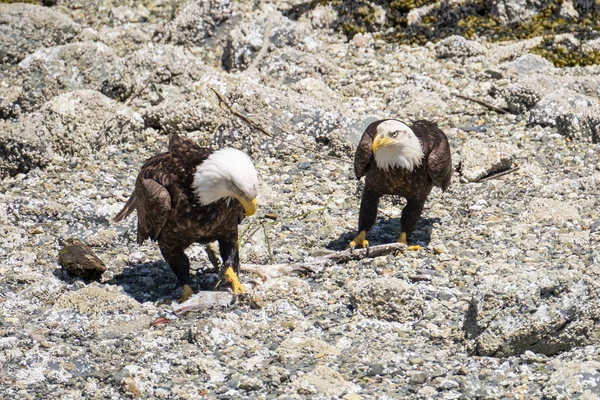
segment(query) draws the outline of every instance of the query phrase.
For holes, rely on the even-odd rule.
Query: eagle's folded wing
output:
[[[138,217],[138,231],[137,238],[139,245],[147,238],[157,240],[163,227],[168,219],[171,208],[171,197],[167,189],[155,180],[146,178],[142,178],[136,189],[136,193],[138,205],[137,209]]]
[[[452,165],[450,149],[447,139],[443,136],[441,140],[437,140],[428,156],[427,163],[427,170],[429,175],[433,181],[434,185],[438,186],[444,191],[449,187],[452,175]]]
[[[365,131],[361,138],[356,150],[354,160],[354,169],[357,180],[366,174],[368,168],[371,161],[373,157],[373,153],[372,149],[373,141],[372,137],[369,135],[368,131]]]

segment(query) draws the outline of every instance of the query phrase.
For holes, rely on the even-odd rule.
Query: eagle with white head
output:
[[[138,218],[137,240],[140,245],[148,238],[157,241],[163,256],[183,286],[183,292],[179,302],[187,300],[193,293],[190,283],[189,262],[184,250],[195,242],[203,244],[218,240],[223,266],[220,274],[223,280],[231,285],[234,293],[245,292],[237,276],[240,267],[238,247],[238,225],[245,216],[251,216],[255,213],[258,184],[258,176],[252,161],[245,153],[230,147],[214,151],[208,148],[202,148],[190,140],[173,134],[169,139],[168,152],[157,155],[146,161],[138,175],[134,191],[123,208],[114,218],[114,222],[120,221],[136,210]]]
[[[410,126],[401,121],[393,119],[374,121],[368,126],[359,143],[354,157],[354,169],[357,180],[365,175],[365,184],[360,207],[358,227],[359,234],[349,244],[349,248],[369,246],[365,236],[376,221],[379,200],[382,195],[397,195],[405,198],[407,202],[401,214],[401,231],[398,241],[406,244],[408,237],[413,230],[422,212],[426,200],[434,185],[446,191],[450,184],[452,173],[452,166],[450,148],[446,135],[433,123],[425,120],[416,121]]]

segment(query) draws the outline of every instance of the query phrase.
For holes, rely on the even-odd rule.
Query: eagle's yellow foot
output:
[[[401,234],[397,241],[400,243],[407,244],[407,237],[406,232],[401,232]],[[407,251],[417,251],[422,249],[422,247],[418,245],[413,245],[415,246],[408,246]]]
[[[223,275],[223,279],[217,283],[217,287],[219,286],[222,280],[230,284],[234,294],[242,294],[246,292],[233,269],[230,265]]]
[[[360,231],[360,232],[349,244],[347,248],[347,249],[362,248],[367,248],[368,246],[368,242],[366,239],[366,231]]]
[[[182,303],[189,299],[193,294],[193,291],[190,285],[186,284],[184,284],[183,287],[183,292],[179,300],[179,303]]]

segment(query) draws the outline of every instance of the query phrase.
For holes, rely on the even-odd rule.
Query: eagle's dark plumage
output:
[[[405,198],[408,202],[402,211],[401,220],[401,234],[398,240],[405,243],[420,217],[425,202],[434,185],[445,191],[450,184],[452,173],[451,153],[447,138],[443,132],[432,122],[420,120],[409,126],[400,121],[389,119],[371,123],[362,136],[355,153],[354,168],[357,179],[365,176],[365,185],[362,197],[359,216],[359,235],[350,243],[350,247],[363,247],[367,245],[366,234],[376,222],[379,199],[382,195],[397,195]]]
[[[137,209],[138,220],[137,239],[139,245],[148,239],[157,241],[162,254],[184,287],[184,291],[180,301],[184,301],[191,296],[189,261],[184,250],[192,244],[218,241],[223,264],[222,275],[232,283],[234,291],[243,289],[232,272],[239,273],[238,224],[247,215],[252,215],[256,209],[257,174],[250,159],[242,152],[232,149],[213,150],[200,147],[190,140],[172,134],[169,141],[168,152],[149,158],[142,167],[136,181],[135,189],[124,207],[113,219],[117,223]]]

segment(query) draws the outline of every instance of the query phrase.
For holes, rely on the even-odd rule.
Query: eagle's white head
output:
[[[379,168],[387,171],[390,168],[399,167],[411,171],[416,167],[420,166],[424,156],[422,146],[415,134],[407,125],[400,121],[396,120],[386,120],[377,126],[376,135],[373,141],[372,149],[376,163]]]
[[[247,216],[253,215],[256,210],[256,200],[258,188],[258,179],[257,172],[250,157],[241,151],[231,148],[224,148],[214,152],[196,168],[192,184],[192,188],[196,197],[202,205],[208,205],[222,198],[235,198],[241,203]]]

